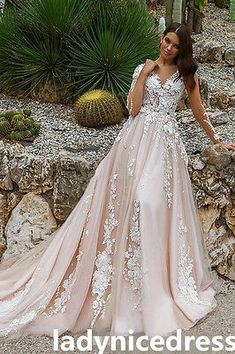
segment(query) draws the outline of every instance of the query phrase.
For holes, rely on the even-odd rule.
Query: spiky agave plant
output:
[[[23,8],[16,12],[9,11],[4,11],[0,25],[0,79],[2,86],[14,92],[21,88],[26,95],[32,92],[38,87],[41,89],[49,83],[52,91],[58,88],[62,90],[65,82],[70,80],[70,76],[67,69],[68,60],[67,53],[67,37],[70,32],[76,28],[79,32],[84,29],[92,8],[94,8],[94,0],[82,0],[78,1],[70,0],[39,0],[41,1],[28,0]]]
[[[75,118],[78,123],[83,126],[90,127],[96,127],[110,125],[115,124],[120,122],[122,118],[122,107],[117,97],[116,97],[109,92],[104,90],[92,90],[85,93],[80,97],[78,99],[75,104],[76,114]]]
[[[82,34],[75,31],[72,34],[69,48],[71,60],[68,68],[72,76],[72,85],[74,93],[74,97],[80,95],[86,91],[98,88],[109,91],[118,97],[124,106],[134,68],[148,58],[156,58],[158,51],[158,39],[156,35],[157,30],[154,20],[149,14],[144,3],[132,0],[115,1],[111,0],[100,7],[97,17],[91,21],[90,25]]]

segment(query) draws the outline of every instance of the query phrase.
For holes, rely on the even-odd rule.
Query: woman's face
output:
[[[172,32],[168,32],[166,35],[161,37],[160,46],[161,55],[166,59],[170,59],[170,60],[174,59],[177,55],[179,51],[179,47],[180,43],[179,44],[179,39],[176,33]]]

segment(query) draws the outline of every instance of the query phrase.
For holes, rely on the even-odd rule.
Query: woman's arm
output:
[[[208,116],[202,103],[199,87],[199,83],[197,74],[195,74],[194,77],[196,84],[195,88],[192,92],[186,87],[190,103],[190,106],[196,119],[202,127],[206,133],[207,135],[214,144],[221,143],[219,134],[217,133],[216,132],[210,121]]]
[[[136,67],[136,68],[133,74],[131,86],[127,97],[127,107],[129,114],[133,117],[134,117],[138,114],[142,104],[144,95],[145,83],[147,76],[143,71],[142,68],[141,64]]]
[[[132,78],[132,81],[130,89],[127,98],[127,108],[129,112],[129,113],[132,117],[136,116],[139,112],[143,102],[145,87],[145,83],[148,76],[153,70],[157,65],[156,62],[150,59],[146,59],[145,63],[143,64],[139,64],[134,71]]]

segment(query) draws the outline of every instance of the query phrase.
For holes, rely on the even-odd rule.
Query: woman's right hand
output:
[[[141,71],[141,73],[142,73],[147,76],[151,73],[158,64],[154,61],[150,59],[146,59],[145,63]]]

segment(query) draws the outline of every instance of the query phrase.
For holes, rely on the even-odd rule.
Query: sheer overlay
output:
[[[16,259],[2,262],[0,266],[0,336],[10,338],[15,338],[26,335],[53,335],[54,328],[59,328],[59,335],[68,330],[75,334],[90,328],[98,334],[128,335],[129,329],[152,336],[157,335],[167,336],[178,328],[188,329],[216,307],[215,292],[212,275],[202,236],[202,230],[187,168],[188,157],[179,133],[175,113],[176,105],[184,91],[183,79],[177,79],[177,71],[163,85],[155,73],[150,74],[146,81],[144,99],[139,114],[133,118],[131,114],[124,124],[109,152],[98,166],[83,195],[66,221],[48,240]],[[134,88],[137,78],[144,64],[140,64],[135,69],[130,91]]]

